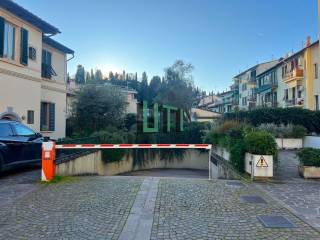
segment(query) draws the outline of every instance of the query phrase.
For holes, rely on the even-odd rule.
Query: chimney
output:
[[[309,47],[311,44],[311,40],[310,36],[307,36],[305,47]]]

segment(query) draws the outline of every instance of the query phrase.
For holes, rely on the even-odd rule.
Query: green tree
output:
[[[194,89],[192,72],[194,68],[191,64],[187,64],[182,60],[177,60],[173,65],[165,69],[165,75],[159,91],[156,97],[156,101],[159,103],[173,105],[177,107],[185,110],[188,120],[191,121],[191,110],[193,103],[195,99],[195,93]]]
[[[142,74],[142,78],[138,91],[138,100],[141,101],[147,100],[149,99],[148,96],[148,90],[149,92],[148,85],[148,78],[146,72],[143,72]]]
[[[154,76],[151,80],[149,86],[149,94],[148,99],[149,97],[148,101],[152,102],[156,96],[161,87],[161,78],[158,76]]]
[[[112,71],[110,71],[109,74],[108,79],[111,81],[115,80],[114,79],[114,75]]]
[[[95,79],[94,72],[92,68],[90,72],[90,77],[91,81],[94,81]]]
[[[77,68],[77,70],[75,76],[75,82],[78,84],[85,84],[85,70],[83,66],[82,65],[78,65]]]
[[[91,81],[91,77],[89,72],[86,72],[86,83],[89,83]]]
[[[104,129],[108,126],[112,126],[119,127],[123,125],[125,117],[126,104],[125,97],[121,91],[117,88],[112,86],[91,85],[87,85],[81,88],[76,96],[76,99],[73,108],[73,117],[75,125],[75,131],[83,135],[89,135],[95,132],[100,131]]]
[[[99,69],[97,69],[94,76],[95,76],[95,79],[93,79],[97,82],[99,82],[103,80],[103,76],[101,70]]]

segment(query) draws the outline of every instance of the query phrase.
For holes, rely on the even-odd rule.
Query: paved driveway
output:
[[[25,167],[23,168],[17,169],[1,173],[0,178],[0,206],[16,200],[17,199],[36,189],[39,182],[41,178],[41,172],[39,168],[31,167]]]
[[[75,177],[70,180],[55,184],[44,185],[40,184],[32,191],[17,199],[0,206],[0,239],[123,239],[127,240],[134,239],[142,240],[147,239],[320,239],[320,234],[281,206],[250,185],[232,184],[224,180],[211,181],[200,179],[143,177],[120,176],[116,177],[91,177]],[[280,215],[285,217],[294,224],[295,228],[265,228],[256,216],[260,215]],[[268,203],[246,203],[239,198],[243,195],[259,195]]]

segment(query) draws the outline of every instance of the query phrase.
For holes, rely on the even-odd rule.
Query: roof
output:
[[[196,114],[196,117],[200,119],[207,118],[213,119],[221,116],[221,114],[208,110],[206,110],[198,108],[192,108],[191,110],[192,114]]]
[[[222,92],[218,94],[216,95],[220,97],[233,93],[234,91],[235,90],[230,90],[228,91]]]
[[[263,75],[269,71],[270,71],[276,68],[281,65],[285,62],[293,58],[302,53],[308,48],[312,47],[319,43],[319,40],[318,40],[314,42],[307,47],[304,47],[304,48],[300,50],[288,57],[283,59],[281,59],[281,61],[274,66],[270,68],[256,76],[257,77],[261,77],[259,76]]]
[[[245,73],[254,69],[261,65],[268,63],[271,63],[277,60],[271,60],[273,61],[268,61],[257,64],[252,67],[248,68],[247,70],[243,71],[237,75],[233,77],[236,78],[244,74]]]
[[[19,5],[10,0],[1,0],[0,3],[0,7],[6,10],[20,18],[25,21],[35,26],[39,29],[45,34],[56,34],[60,33],[59,29],[48,23],[43,20],[37,16],[25,9]]]
[[[47,37],[43,37],[42,42],[58,50],[67,54],[74,54],[74,51],[71,49],[54,40],[51,38]]]

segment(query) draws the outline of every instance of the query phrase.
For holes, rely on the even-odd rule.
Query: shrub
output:
[[[248,111],[241,111],[229,113],[224,114],[224,119],[226,120],[246,122],[255,126],[259,126],[263,123],[273,123],[277,125],[283,124],[288,125],[286,124],[300,125],[305,127],[309,133],[315,132],[320,134],[320,111],[313,111],[305,109],[297,108],[261,108]]]
[[[301,165],[306,166],[311,166],[320,167],[320,149],[306,148],[303,149],[296,154],[298,155]]]
[[[307,130],[304,126],[298,125],[294,125],[292,131],[292,136],[295,138],[302,138],[307,134]]]
[[[218,126],[217,131],[218,133],[222,134],[226,134],[232,129],[238,128],[240,127],[240,123],[236,121],[225,121],[220,125]]]
[[[128,139],[130,138],[128,133],[125,132],[112,127],[108,127],[106,130],[97,132],[92,134],[91,137],[95,138],[97,139],[97,143],[108,143],[113,144],[124,143],[128,143]],[[127,151],[128,150],[122,149],[106,149],[102,150],[102,160],[105,162],[109,162],[120,161],[123,157]]]
[[[307,131],[306,128],[300,125],[296,125],[288,124],[287,125],[283,124],[277,125],[273,123],[263,123],[256,128],[261,131],[265,131],[271,134],[275,137],[284,138],[301,138],[306,135]]]
[[[260,125],[257,128],[258,130],[268,132],[273,135],[273,136],[278,137],[279,131],[278,133],[279,129],[279,128],[276,124],[272,123],[264,123]]]
[[[244,140],[245,144],[246,151],[253,154],[266,155],[275,155],[277,151],[277,145],[275,141],[275,139],[270,133],[263,131],[255,131],[246,135]]]
[[[284,125],[286,124],[284,124],[280,124],[278,128],[278,132],[277,137],[285,138],[289,138],[292,137],[292,133],[293,125],[291,124]]]
[[[237,170],[242,173],[244,172],[244,160],[246,149],[244,141],[239,139],[240,140],[235,141],[230,147],[230,159],[231,163],[235,168]]]

